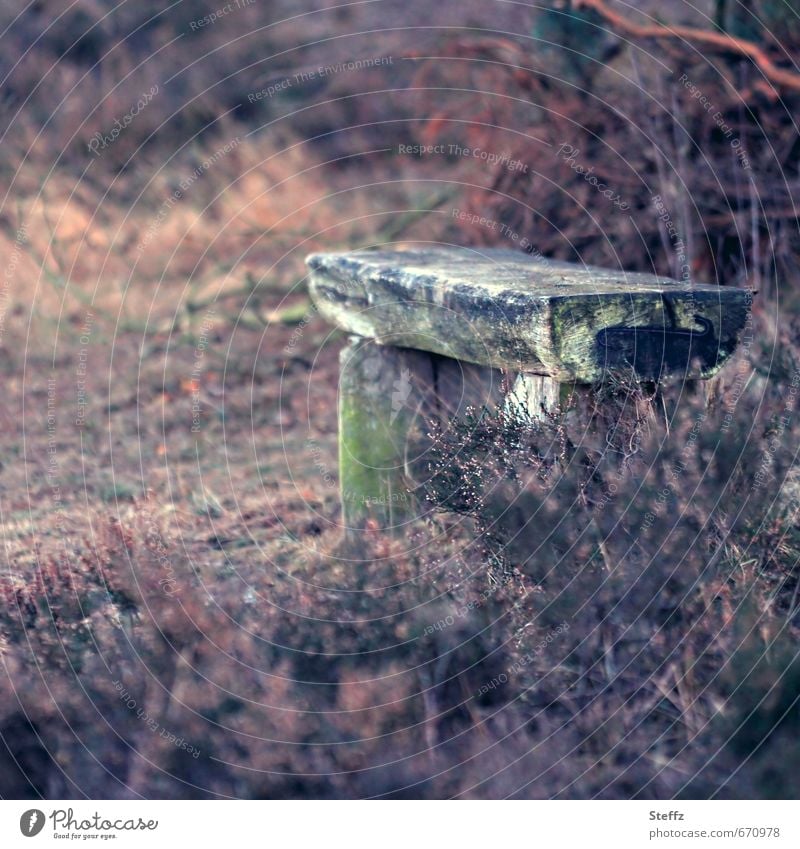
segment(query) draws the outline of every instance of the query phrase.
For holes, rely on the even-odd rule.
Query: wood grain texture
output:
[[[463,361],[510,371],[548,375],[561,381],[599,383],[611,372],[651,381],[676,376],[692,379],[712,377],[733,353],[752,304],[752,293],[743,289],[686,283],[654,275],[616,271],[534,258],[516,251],[460,248],[429,248],[408,250],[318,254],[308,257],[311,296],[323,316],[343,329],[386,345],[428,351]]]

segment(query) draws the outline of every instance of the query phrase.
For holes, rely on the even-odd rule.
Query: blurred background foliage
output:
[[[402,205],[421,212],[401,222],[402,236],[427,234],[480,245],[504,241],[498,231],[470,226],[447,215],[454,204],[502,222],[546,255],[670,273],[679,271],[676,254],[651,199],[659,194],[688,249],[692,273],[698,278],[771,287],[797,257],[795,193],[798,175],[797,88],[771,84],[743,53],[682,38],[635,38],[581,0],[540,4],[408,3],[315,4],[253,1],[200,28],[191,25],[210,13],[208,4],[186,0],[158,10],[146,5],[83,0],[70,4],[9,0],[0,12],[4,49],[0,64],[5,124],[0,174],[17,202],[2,204],[8,229],[36,197],[53,197],[70,210],[71,225],[52,214],[68,237],[108,249],[114,233],[111,264],[136,242],[127,230],[147,225],[177,181],[234,136],[245,143],[212,170],[171,216],[160,247],[176,246],[185,263],[144,265],[145,277],[211,265],[234,241],[264,257],[256,230],[281,225],[303,248],[399,236],[395,227],[382,228]],[[789,73],[799,34],[796,4],[766,1],[749,3],[604,4],[637,26],[666,22],[744,38]],[[436,142],[481,148],[517,158],[528,167],[524,173],[453,155],[415,158],[398,154],[398,144]],[[632,214],[612,216],[605,199],[556,153],[565,143],[580,153],[576,161],[625,198]],[[96,134],[107,134],[155,84],[160,92],[98,156],[88,154],[87,145]],[[342,62],[381,59],[392,61],[296,82],[293,75]],[[288,78],[292,84],[257,101],[252,96]],[[293,204],[285,198],[308,192],[311,204]],[[121,211],[127,218],[119,230],[111,223]]]
[[[345,796],[796,796],[798,580],[796,425],[784,426],[800,362],[797,310],[800,4],[792,0],[550,2],[253,0],[200,27],[192,25],[226,5],[189,0],[163,5],[105,0],[5,0],[0,9],[0,251],[6,256],[0,337],[7,400],[0,412],[0,479],[7,567],[1,577],[0,796],[338,797]],[[527,461],[465,468],[444,459],[451,485],[510,487],[522,477],[529,511],[497,530],[505,560],[451,517],[482,521],[472,502],[453,504],[439,526],[415,531],[415,549],[376,534],[361,552],[341,550],[337,493],[320,482],[319,468],[336,469],[337,336],[308,310],[303,285],[306,253],[405,241],[515,247],[562,259],[659,273],[757,289],[752,343],[667,434],[654,425],[643,445],[644,470],[597,514],[609,473],[585,452],[559,480],[560,501],[530,477],[532,459],[571,445],[562,425],[520,439]],[[673,497],[687,519],[678,529],[663,512],[635,553],[625,537],[656,502],[678,439],[715,403]],[[57,434],[59,501],[54,509],[47,424],[48,381],[56,376],[62,403]],[[200,749],[199,759],[156,734],[118,697],[117,678],[151,719]],[[86,360],[86,428],[73,429],[76,367]],[[572,501],[575,519],[538,548],[537,510],[553,525]],[[457,153],[457,147],[503,155],[526,166],[514,169]],[[772,476],[762,502],[746,496],[765,458]],[[532,651],[536,657],[503,687],[483,688]],[[573,626],[548,653],[534,649],[567,616]],[[201,436],[189,435],[195,396],[207,411]],[[399,145],[444,145],[444,154],[403,154]],[[585,177],[589,172],[625,204],[622,210]],[[721,451],[719,415],[736,416]],[[163,593],[165,556],[176,584],[172,598]],[[87,145],[127,123],[96,155]],[[126,123],[145,91],[159,92]]]

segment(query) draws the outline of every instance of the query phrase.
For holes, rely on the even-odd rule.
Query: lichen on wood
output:
[[[731,355],[747,319],[752,294],[744,289],[694,284],[648,274],[624,272],[540,259],[508,250],[453,248],[429,248],[400,251],[369,251],[309,256],[311,296],[322,314],[339,327],[385,344],[422,350],[481,365],[550,376],[561,381],[598,383],[610,373],[630,373],[642,380],[659,380],[676,374],[691,379],[711,377]]]
[[[348,528],[360,528],[371,518],[382,529],[395,529],[417,513],[412,476],[424,423],[418,414],[421,403],[433,383],[429,356],[421,352],[379,346],[369,339],[352,338],[342,353],[339,392],[339,462],[344,524]]]

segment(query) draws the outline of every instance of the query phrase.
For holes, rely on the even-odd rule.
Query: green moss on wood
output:
[[[392,423],[385,411],[376,410],[374,404],[366,403],[363,395],[352,387],[346,392],[340,393],[339,410],[339,459],[343,513],[347,525],[358,526],[367,518],[373,518],[384,528],[402,521],[412,513],[411,496],[406,485],[402,464],[402,447],[404,439],[404,422],[398,418]]]
[[[349,527],[362,527],[367,519],[374,519],[381,528],[396,527],[415,515],[417,508],[407,469],[413,436],[419,424],[416,414],[417,400],[430,389],[431,377],[425,373],[430,360],[426,354],[377,345],[371,340],[356,339],[351,341],[342,353],[339,395],[339,449],[340,475],[344,522]]]
[[[715,373],[732,353],[747,318],[750,293],[742,289],[692,284],[663,277],[540,260],[512,251],[444,248],[404,251],[368,251],[344,254],[321,254],[308,257],[311,273],[310,292],[322,315],[340,327],[388,345],[414,348],[477,364],[523,372],[545,374],[562,381],[597,383],[613,372],[629,374],[634,366],[641,381],[674,375],[702,379]]]

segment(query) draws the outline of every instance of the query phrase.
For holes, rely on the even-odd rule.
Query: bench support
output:
[[[431,356],[424,352],[379,345],[374,340],[352,337],[340,357],[339,412],[339,463],[344,525],[347,531],[363,529],[367,523],[382,530],[397,529],[419,513],[414,500],[411,468],[415,462],[414,447],[424,433],[425,423],[422,408],[433,381]]]
[[[427,473],[427,452],[432,444],[428,433],[434,419],[446,427],[453,418],[463,416],[468,408],[479,409],[505,403],[508,411],[536,419],[559,409],[560,382],[544,375],[520,374],[510,380],[497,370],[422,351],[378,344],[375,340],[352,336],[340,355],[339,417],[339,469],[344,528],[349,535],[367,527],[403,534],[407,522],[425,515],[427,506],[417,493],[419,483]]]
[[[548,413],[554,412],[559,408],[561,389],[561,383],[556,379],[543,375],[521,373],[517,377],[505,401],[506,409],[532,419],[541,418]]]

